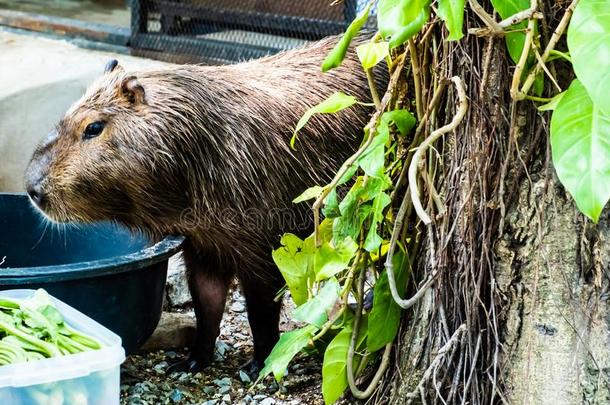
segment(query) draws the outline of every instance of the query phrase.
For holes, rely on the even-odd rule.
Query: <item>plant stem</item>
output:
[[[401,75],[404,64],[404,59],[396,66],[396,68],[391,77],[388,88],[381,101],[380,108],[374,113],[366,127],[369,131],[369,135],[365,142],[356,152],[356,153],[346,160],[337,172],[330,184],[325,187],[324,190],[312,205],[312,209],[314,217],[314,238],[316,247],[320,246],[319,230],[320,218],[320,209],[329,193],[336,187],[343,176],[355,163],[358,159],[370,145],[376,132],[377,124],[378,120],[392,98],[393,91]]]
[[[417,48],[413,39],[408,40],[408,47],[410,55],[415,92],[416,104],[416,109],[418,120],[421,121],[423,117],[422,94],[421,84],[420,79],[420,70],[417,51]]]
[[[411,194],[411,200],[418,216],[425,225],[431,223],[431,219],[425,211],[421,203],[419,192],[417,185],[417,175],[418,167],[425,151],[431,145],[439,138],[446,133],[454,130],[464,117],[468,108],[468,103],[463,83],[459,77],[455,76],[451,80],[455,85],[458,93],[459,103],[458,110],[450,123],[432,132],[429,137],[424,140],[418,147],[414,154],[409,166],[408,177]]]
[[[519,87],[521,81],[521,77],[526,65],[532,44],[535,27],[535,19],[530,19],[528,23],[528,27],[523,48],[519,60],[517,64],[513,75],[511,87],[510,92],[511,98],[514,100],[518,99]],[[535,3],[535,0],[531,1]]]
[[[364,283],[366,276],[366,271],[364,270],[360,273],[358,288],[358,297],[357,306],[347,357],[347,374],[348,384],[353,395],[359,399],[365,399],[370,397],[376,389],[381,378],[389,365],[389,358],[391,351],[392,343],[386,344],[381,362],[373,378],[365,390],[361,391],[356,385],[353,370],[353,361],[355,353],[355,348],[357,340],[362,312],[364,291]]]
[[[564,14],[557,27],[553,33],[541,57],[543,63],[546,62],[549,56],[568,26],[570,20],[574,10],[578,4],[579,0],[573,0]],[[523,99],[524,97],[529,91],[534,82],[537,75],[542,67],[540,63],[542,61],[538,61],[537,65],[531,70],[522,87],[519,93],[519,99]]]

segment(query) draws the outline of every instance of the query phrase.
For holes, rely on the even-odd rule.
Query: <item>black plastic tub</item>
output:
[[[0,266],[0,290],[44,288],[52,295],[63,301],[96,320],[122,337],[123,345],[127,352],[135,352],[153,332],[160,318],[167,270],[168,258],[179,250],[184,237],[170,236],[153,245],[143,236],[135,235],[113,223],[101,223],[90,225],[59,225],[48,222],[31,205],[25,194],[0,193],[0,262],[4,261]]]

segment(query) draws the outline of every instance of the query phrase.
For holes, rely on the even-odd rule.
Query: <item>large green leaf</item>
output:
[[[350,43],[367,21],[372,4],[369,4],[351,23],[342,37],[325,59],[322,65],[322,71],[326,72],[331,69],[338,67],[342,62],[349,48]]]
[[[594,104],[603,110],[606,114],[610,114],[610,3],[606,0],[580,0],[573,14],[568,30],[567,39],[574,70],[578,78],[587,90]]]
[[[339,298],[340,286],[335,278],[330,278],[314,297],[304,304],[298,307],[294,312],[293,316],[295,320],[308,323],[314,325],[321,329],[328,319],[328,314],[331,310]]]
[[[347,376],[347,365],[346,361],[353,328],[353,324],[347,324],[332,340],[326,349],[324,356],[322,371],[322,391],[324,400],[326,404],[331,404],[341,397],[348,385]],[[366,333],[367,327],[365,318],[363,318],[359,330],[358,340],[356,344],[357,349],[361,348],[366,337]],[[361,356],[354,355],[353,367],[355,371],[358,367],[358,365],[361,360]]]
[[[552,116],[551,123],[551,142],[553,163],[561,182],[570,193],[581,211],[595,222],[599,219],[600,213],[610,197],[610,115],[606,115],[603,111],[592,102],[585,88],[578,80],[574,80],[559,102]]]
[[[307,301],[308,295],[307,288],[308,284],[308,280],[311,276],[313,271],[313,261],[315,249],[313,239],[308,238],[304,241],[297,236],[289,233],[282,236],[281,241],[282,246],[272,252],[272,256],[275,262],[287,283],[294,301],[297,305],[301,305]]]
[[[280,381],[293,357],[305,347],[309,342],[313,334],[318,329],[311,324],[306,327],[283,333],[271,352],[265,361],[265,365],[259,374],[259,381],[273,371],[275,380]]]
[[[373,307],[369,316],[369,328],[367,340],[367,346],[370,352],[374,352],[382,348],[388,343],[392,342],[397,334],[400,322],[401,313],[401,309],[391,295],[387,273],[383,272],[375,285],[374,292]],[[405,255],[401,252],[396,252],[393,258],[395,278],[398,292],[401,297],[405,294],[408,277],[408,272],[405,266]]]
[[[378,27],[384,38],[390,40],[390,49],[402,44],[419,32],[429,18],[430,12],[430,0],[379,0],[377,8],[377,14]]]
[[[463,36],[462,28],[463,26],[463,20],[465,5],[465,0],[438,0],[438,7],[437,14],[445,23],[449,31],[449,40],[460,40]]]
[[[527,28],[527,19],[517,24],[508,27],[505,37],[506,43],[510,56],[514,63],[518,63],[519,60],[524,47],[526,34],[525,31]],[[503,20],[513,15],[530,7],[530,0],[491,0],[493,6]]]
[[[350,96],[342,92],[335,92],[322,102],[306,111],[297,124],[290,142],[291,145],[294,149],[294,144],[296,139],[297,133],[304,127],[314,114],[330,114],[338,112],[354,105],[357,101],[354,96]]]

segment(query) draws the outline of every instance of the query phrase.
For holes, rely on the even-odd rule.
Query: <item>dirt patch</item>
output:
[[[301,355],[291,363],[287,374],[279,385],[270,376],[263,382],[254,387],[247,375],[239,370],[250,358],[252,353],[252,344],[243,297],[235,290],[228,300],[221,328],[221,333],[216,346],[215,360],[213,366],[199,373],[174,373],[169,376],[166,372],[168,365],[185,357],[188,350],[160,351],[129,356],[121,370],[121,405],[170,404],[260,404],[264,405],[281,404],[323,404],[321,392],[321,359],[315,355]],[[283,314],[280,327],[283,331],[293,329],[295,325],[290,321],[288,316]],[[285,313],[290,313],[293,308],[290,303],[286,303]]]

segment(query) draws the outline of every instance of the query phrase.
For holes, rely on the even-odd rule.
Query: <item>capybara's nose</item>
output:
[[[42,189],[41,185],[39,181],[32,182],[28,182],[26,186],[26,191],[30,198],[38,207],[42,207],[44,200],[44,193]]]

